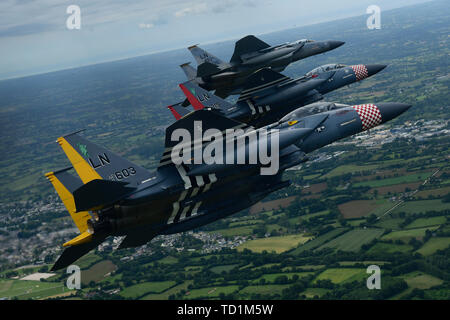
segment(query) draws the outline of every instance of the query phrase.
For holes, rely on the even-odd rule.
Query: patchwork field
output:
[[[316,250],[320,250],[326,248],[333,248],[338,250],[347,251],[356,251],[360,250],[361,246],[368,243],[374,239],[379,237],[383,234],[384,230],[383,229],[367,228],[369,229],[354,229],[326,243]]]
[[[354,200],[338,205],[338,209],[339,209],[344,218],[357,218],[369,215],[371,213],[376,209],[387,202],[383,200]]]
[[[437,217],[421,218],[417,219],[412,222],[405,227],[407,229],[419,228],[423,227],[439,225],[445,223],[447,219],[446,218],[445,216],[435,216]]]
[[[11,298],[16,297],[20,299],[39,299],[55,295],[64,293],[70,291],[70,290],[66,288],[64,284],[60,283],[45,282],[26,280],[8,280],[6,281],[0,281],[0,297],[6,297]]]
[[[295,250],[291,251],[291,254],[298,254],[304,251],[308,250],[312,250],[318,247],[328,241],[334,238],[343,233],[349,229],[341,228],[337,228],[327,233],[307,242],[295,249]]]
[[[443,283],[443,280],[440,279],[425,273],[419,272],[412,272],[412,273],[404,275],[403,277],[407,283],[410,288],[424,289],[428,289],[435,286],[439,285]]]
[[[210,270],[211,271],[215,273],[220,274],[225,271],[226,272],[228,272],[233,269],[237,266],[239,265],[237,264],[233,264],[229,265],[224,265],[212,267]]]
[[[96,282],[105,278],[105,275],[116,270],[117,268],[111,261],[107,260],[106,261],[102,261],[94,265],[88,269],[86,270],[82,270],[81,273],[81,282],[84,286],[88,284],[92,281]]]
[[[274,251],[277,253],[285,252],[296,247],[300,244],[302,244],[312,238],[301,235],[289,235],[287,236],[282,236],[265,238],[261,239],[251,240],[244,243],[237,248],[239,252],[246,249],[256,252],[261,252],[265,250],[270,251]]]
[[[158,294],[149,294],[142,298],[142,300],[166,300],[168,299],[170,295],[175,294],[181,290],[186,290],[187,292],[188,286],[194,281],[190,280],[188,280],[181,284],[180,284]]]
[[[397,184],[381,187],[371,189],[372,194],[375,190],[379,193],[377,194],[381,195],[401,193],[408,191],[416,190],[422,183],[423,182],[415,182],[411,183]]]
[[[194,289],[190,291],[187,292],[185,298],[189,299],[208,298],[218,298],[221,293],[225,294],[229,294],[238,290],[239,287],[236,285],[233,285],[229,286],[220,286],[197,289]]]
[[[138,298],[146,294],[151,293],[160,293],[175,285],[177,283],[174,281],[162,281],[158,282],[147,282],[134,285],[126,288],[118,294],[126,298]]]
[[[318,275],[314,281],[315,283],[319,280],[324,280],[328,279],[335,283],[342,283],[347,282],[358,281],[368,277],[365,269],[349,268],[330,268]]]
[[[419,213],[426,212],[430,210],[431,207],[433,211],[438,211],[449,210],[450,208],[450,203],[446,203],[442,202],[442,200],[437,199],[435,200],[429,200],[409,201],[405,202],[405,203],[394,210],[391,212]]]
[[[415,252],[417,252],[425,256],[426,256],[430,255],[434,253],[438,250],[442,250],[445,249],[450,246],[450,237],[432,237],[419,249]]]
[[[420,173],[398,176],[400,177],[389,178],[385,179],[375,180],[364,182],[360,182],[355,184],[354,187],[358,187],[367,186],[372,188],[376,188],[386,186],[396,185],[414,182],[419,181],[423,181],[429,177],[430,175],[431,177],[432,172],[422,172],[424,173]]]
[[[435,226],[431,227],[423,228],[411,229],[407,230],[395,231],[385,235],[380,239],[385,240],[399,240],[408,241],[412,238],[422,239],[425,234],[426,230],[430,230],[431,231],[435,230],[440,226]]]
[[[292,279],[294,275],[296,275],[300,278],[305,277],[309,275],[314,274],[313,272],[288,272],[286,273],[281,273],[265,274],[258,278],[254,280],[252,280],[252,283],[257,283],[262,279],[263,279],[267,282],[274,282],[278,277],[285,276],[289,279]]]
[[[250,213],[253,214],[266,211],[275,210],[275,209],[284,208],[290,205],[290,203],[296,199],[298,197],[294,196],[289,197],[265,202],[260,202],[254,205],[250,208]]]
[[[386,253],[403,252],[408,252],[414,249],[413,248],[413,247],[409,245],[397,244],[386,243],[378,242],[367,251],[368,254],[376,254],[374,255]]]

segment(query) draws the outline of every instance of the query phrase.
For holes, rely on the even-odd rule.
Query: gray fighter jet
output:
[[[272,192],[287,186],[291,183],[282,179],[285,170],[309,159],[306,154],[333,142],[379,125],[396,117],[408,109],[409,105],[398,103],[381,103],[350,106],[335,106],[324,112],[324,108],[312,109],[307,116],[293,112],[276,123],[257,129],[241,122],[225,117],[211,108],[204,107],[186,115],[166,129],[165,149],[156,172],[151,172],[114,153],[87,140],[77,132],[60,137],[57,141],[69,159],[78,176],[74,176],[69,173],[73,167],[45,174],[52,183],[80,231],[80,235],[64,244],[66,248],[51,270],[57,270],[68,266],[111,236],[125,236],[119,248],[136,247],[146,243],[159,234],[171,234],[193,229],[233,214],[251,206]],[[189,101],[194,105],[202,104],[194,94],[181,85]]]
[[[256,72],[247,79],[242,92],[234,106],[210,93],[192,82],[186,82],[185,87],[196,94],[199,100],[208,107],[219,109],[226,117],[259,127],[275,122],[293,110],[305,105],[322,100],[324,94],[367,78],[383,70],[387,66],[382,64],[358,65],[346,66],[342,64],[329,64],[314,69],[298,79],[292,79],[266,67]],[[188,112],[177,104],[169,108],[177,119]],[[200,105],[193,105],[194,109],[202,108]]]
[[[278,72],[283,71],[290,63],[315,55],[332,50],[344,44],[342,41],[317,41],[304,39],[278,45],[272,46],[252,35],[249,35],[236,42],[234,52],[229,63],[223,61],[195,45],[188,48],[196,60],[198,65],[197,71],[187,63],[181,65],[181,67],[189,79],[208,91],[215,90],[215,94],[220,97],[224,98],[232,94],[238,94],[242,89],[242,87],[247,77],[257,70],[265,67],[269,67]]]

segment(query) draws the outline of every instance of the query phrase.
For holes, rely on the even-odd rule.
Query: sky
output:
[[[260,34],[354,16],[366,15],[367,6],[378,5],[382,11],[427,1],[422,0],[226,0],[34,0],[0,0],[0,79],[29,75],[119,59],[185,47],[194,44],[203,44],[239,38],[249,34]],[[67,24],[74,26],[73,11],[67,12],[68,8],[74,5],[80,9],[80,29],[68,28]]]

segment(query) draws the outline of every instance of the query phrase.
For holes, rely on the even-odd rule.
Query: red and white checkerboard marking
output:
[[[362,65],[355,65],[351,66],[355,74],[356,78],[357,82],[358,81],[362,80],[368,77],[368,71],[366,67],[367,66],[360,64]]]
[[[358,105],[352,106],[357,112],[360,118],[362,123],[362,127],[363,131],[374,127],[378,125],[382,122],[382,119],[381,114],[378,108],[373,104],[361,104],[363,105]]]

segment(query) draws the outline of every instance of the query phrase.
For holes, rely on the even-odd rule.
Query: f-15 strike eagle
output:
[[[235,42],[235,49],[229,63],[224,61],[195,45],[188,48],[196,60],[198,65],[197,70],[188,63],[180,65],[189,80],[193,81],[200,86],[208,91],[215,90],[215,95],[224,98],[232,94],[238,94],[242,90],[242,86],[248,76],[259,69],[267,67],[279,72],[284,70],[290,63],[315,55],[332,50],[344,44],[344,42],[331,40],[327,41],[317,41],[305,39],[272,46],[252,35],[249,35]]]
[[[66,248],[51,269],[58,270],[67,267],[111,236],[125,236],[119,247],[124,248],[141,246],[160,234],[170,234],[191,230],[238,212],[258,202],[272,192],[290,185],[290,181],[282,179],[285,170],[308,160],[307,154],[340,139],[353,135],[391,120],[407,110],[411,106],[400,103],[378,103],[349,106],[335,104],[301,108],[290,113],[278,122],[259,128],[225,117],[214,109],[203,106],[181,118],[166,129],[165,148],[157,169],[152,172],[86,139],[78,132],[59,137],[57,141],[73,166],[46,174],[69,212],[80,232],[78,236],[62,245]],[[202,102],[182,84],[181,88],[193,105],[201,106]],[[78,176],[69,174],[73,167]],[[270,148],[270,158],[267,152]]]
[[[323,95],[335,90],[365,79],[383,70],[387,66],[382,64],[356,65],[328,64],[315,68],[298,79],[292,79],[266,67],[256,72],[247,79],[244,85],[243,90],[234,106],[189,81],[184,83],[185,87],[196,95],[203,105],[220,110],[224,116],[257,127],[261,127],[277,121],[290,112],[300,107],[323,99]],[[179,103],[169,107],[176,119],[187,113],[188,107],[184,107]],[[193,105],[194,109],[202,106]]]

